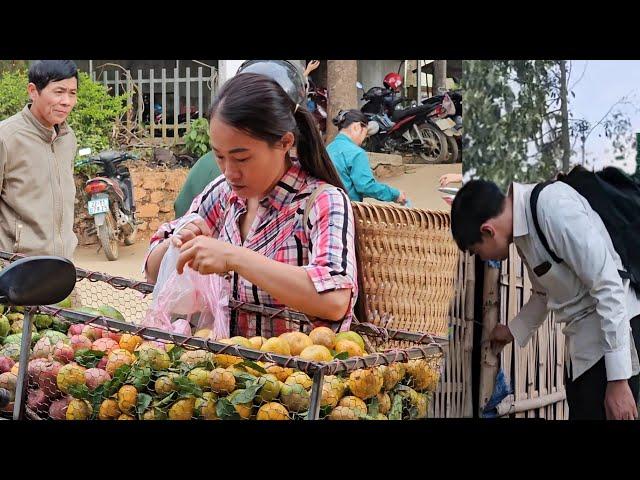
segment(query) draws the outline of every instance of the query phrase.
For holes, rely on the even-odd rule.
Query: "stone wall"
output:
[[[188,170],[184,168],[165,169],[161,168],[150,168],[145,165],[135,164],[137,165],[129,165],[132,179],[138,221],[142,223],[138,224],[138,241],[146,241],[162,223],[173,219],[175,215],[173,204],[186,179]],[[84,180],[76,176],[76,192],[75,231],[78,236],[80,245],[98,244],[98,239],[94,231],[93,219],[88,213],[86,208],[87,196],[84,192]]]

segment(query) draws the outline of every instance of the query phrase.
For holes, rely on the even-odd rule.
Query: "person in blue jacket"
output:
[[[405,193],[388,185],[375,181],[366,151],[360,147],[368,133],[368,122],[366,117],[361,111],[353,109],[339,112],[332,122],[341,130],[333,141],[327,146],[327,151],[339,174],[352,201],[362,201],[364,197],[372,198],[382,201],[392,201],[404,205],[407,201]]]

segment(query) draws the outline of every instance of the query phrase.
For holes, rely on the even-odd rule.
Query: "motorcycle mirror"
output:
[[[79,150],[78,155],[81,156],[86,156],[91,154],[92,152],[91,148],[83,148]]]
[[[69,296],[75,287],[76,279],[76,269],[73,263],[67,259],[55,256],[34,256],[21,259],[0,271],[0,301],[9,303],[18,306],[26,306],[49,305],[60,302]]]
[[[363,90],[364,88],[362,83],[358,81],[357,80],[356,85],[357,89],[361,89]]]

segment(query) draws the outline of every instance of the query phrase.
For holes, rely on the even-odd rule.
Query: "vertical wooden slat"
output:
[[[513,244],[510,249],[510,255],[507,262],[508,266],[507,275],[507,317],[508,321],[512,320],[518,312],[519,302],[519,292],[516,285],[517,281],[517,271],[519,266],[517,252]],[[523,364],[526,368],[526,360],[528,351],[528,347],[522,348],[517,345],[513,345],[514,355],[513,364],[514,380],[513,388],[516,399],[523,398],[526,380],[526,369],[523,369]],[[525,417],[524,413],[519,412],[514,415],[518,418]]]
[[[551,313],[541,327],[533,335],[527,347],[521,349],[517,345],[513,345],[513,356],[509,345],[503,350],[502,365],[505,375],[514,377],[513,386],[516,401],[530,399],[564,390],[563,379],[564,357],[564,337],[559,326],[555,322]],[[500,283],[502,297],[500,310],[501,320],[505,322],[512,319],[531,295],[531,281],[522,261],[517,255],[517,250],[511,249],[509,261],[503,266]],[[516,417],[540,417],[550,419],[565,419],[567,412],[566,401],[516,414]],[[512,367],[513,375],[509,375]]]
[[[464,319],[465,328],[464,349],[464,364],[465,376],[463,381],[463,385],[465,389],[465,404],[463,412],[463,417],[473,417],[473,405],[472,390],[471,386],[472,382],[472,367],[471,362],[473,346],[474,322],[475,319],[474,314],[475,274],[475,258],[466,253],[466,268],[465,272],[466,282],[466,290],[465,295],[466,299]]]
[[[138,113],[137,117],[138,131],[143,133],[143,111],[144,107],[143,88],[143,82],[142,84],[143,76],[143,71],[139,68],[137,74],[138,86],[137,84],[138,92]],[[128,81],[131,76],[130,74],[128,77]]]
[[[445,387],[445,400],[446,404],[445,407],[444,414],[446,418],[450,418],[451,410],[452,394],[452,390],[451,390],[453,382],[452,374],[453,370],[453,365],[451,364],[455,362],[455,355],[457,348],[453,351],[454,355],[450,356],[454,361],[445,361],[445,368],[446,372],[445,376],[446,380]],[[450,340],[455,343],[455,334],[450,335]],[[455,326],[454,331],[455,333]]]
[[[524,398],[534,398],[537,394],[535,381],[536,373],[536,358],[538,349],[537,347],[539,339],[537,331],[532,337],[529,343],[526,357],[522,359],[524,362],[524,367],[525,377],[524,386],[526,393]],[[524,266],[520,260],[515,261],[517,265],[518,313],[530,295],[530,291],[526,287],[526,272]],[[530,418],[535,416],[535,412],[525,412],[525,417]]]
[[[479,398],[479,415],[482,416],[482,410],[491,396],[494,388],[496,375],[498,370],[498,359],[491,349],[489,338],[490,333],[497,324],[499,320],[499,305],[498,301],[500,284],[499,279],[499,271],[485,264],[484,268],[483,307],[483,325],[481,349],[480,381]]]
[[[473,417],[473,406],[471,392],[471,358],[473,342],[472,331],[474,288],[475,284],[474,259],[466,255],[462,255],[457,259],[458,267],[456,272],[455,293],[449,307],[449,320],[452,328],[452,332],[441,379],[432,401],[429,412],[430,416],[449,418]]]
[[[462,342],[464,326],[463,316],[464,302],[464,281],[457,281],[458,289],[456,297],[454,297],[455,305],[455,321],[457,326],[455,331],[456,339],[456,363],[454,383],[454,398],[453,417],[458,419],[461,415],[462,391],[462,359],[463,353],[462,346]],[[464,256],[460,255],[458,266],[458,279],[464,279]]]
[[[450,343],[453,343],[452,355],[448,355],[448,359],[445,359],[446,378],[445,399],[445,408],[444,412],[445,418],[451,418],[452,414],[452,408],[453,398],[455,394],[454,386],[455,382],[455,372],[458,350],[456,342],[456,334],[457,328],[456,323],[456,306],[459,289],[459,282],[455,283],[456,293],[450,305],[450,322],[452,329],[450,336]]]
[[[163,141],[166,141],[166,103],[167,105],[166,98],[166,70],[164,67],[162,70],[162,137]]]
[[[187,127],[191,124],[191,94],[190,89],[191,91],[190,67],[186,67],[185,79],[186,85],[185,95],[186,97],[186,121]]]
[[[549,380],[548,384],[550,389],[555,392],[559,391],[559,387],[558,380],[556,375],[556,371],[557,355],[558,350],[555,339],[556,336],[555,329],[556,326],[554,322],[550,320],[549,348],[551,352],[550,356],[551,362],[550,360],[548,369],[549,375]],[[554,406],[552,405],[549,411],[550,418],[556,419]]]
[[[153,140],[155,137],[155,114],[154,107],[155,101],[154,96],[155,98],[155,92],[154,69],[150,69],[149,74],[149,80],[150,98],[149,102],[150,130],[150,135]]]
[[[456,320],[458,324],[457,337],[457,359],[456,382],[456,394],[455,417],[460,418],[463,414],[464,392],[464,334],[466,323],[464,319],[465,304],[466,298],[466,282],[464,282],[465,274],[465,265],[466,259],[464,255],[459,255],[459,263],[458,276],[460,289],[456,301],[458,308],[456,314]]]
[[[173,94],[174,114],[173,116],[174,144],[178,141],[179,134],[178,133],[178,117],[180,108],[179,77],[179,68],[174,68]]]
[[[131,132],[132,128],[132,108],[133,104],[132,95],[132,89],[131,76],[130,71],[126,70],[126,81],[127,103],[127,114],[126,118],[127,128],[127,132]],[[137,109],[140,110],[140,108]]]
[[[203,79],[203,69],[202,67],[198,67],[198,82],[197,80],[198,88],[198,104],[199,118],[203,118],[204,114],[203,109],[203,85],[202,87]]]
[[[565,356],[566,352],[565,350],[564,335],[563,335],[560,327],[556,323],[556,343],[558,351],[557,354],[557,362],[556,377],[558,378],[557,383],[562,390],[567,390],[564,381],[564,374],[566,366],[565,363]],[[560,409],[560,414],[562,415],[562,419],[568,419],[568,405],[565,399]]]
[[[547,317],[542,328],[544,335],[543,341],[540,342],[539,347],[540,352],[538,362],[538,367],[540,374],[539,390],[541,396],[553,393],[553,381],[551,367],[554,361],[553,354],[553,349],[551,341],[553,326]],[[550,409],[550,404],[546,407],[539,409],[538,413],[541,418],[553,418]],[[526,281],[529,291],[531,288],[529,277],[527,274]]]
[[[114,74],[114,92],[115,96],[121,95],[120,94],[120,71],[115,69]]]

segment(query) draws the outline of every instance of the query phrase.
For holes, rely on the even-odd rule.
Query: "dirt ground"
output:
[[[404,191],[415,208],[446,210],[450,207],[442,200],[441,195],[436,189],[439,185],[438,181],[441,175],[448,173],[461,173],[461,164],[445,165],[432,165],[415,164],[407,166],[407,170],[404,174],[384,179],[381,181]],[[120,245],[120,252],[119,259],[115,261],[108,261],[102,251],[98,252],[98,245],[81,247],[76,250],[74,261],[78,267],[133,279],[144,280],[141,270],[142,263],[147,247],[147,242],[143,241],[131,246]],[[366,200],[375,203],[381,203],[374,200]]]

